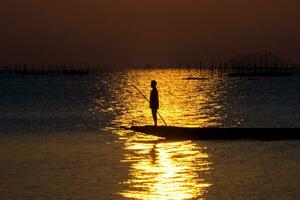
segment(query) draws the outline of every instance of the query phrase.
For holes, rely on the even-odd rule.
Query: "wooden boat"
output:
[[[218,128],[214,127],[200,128],[178,127],[168,126],[157,126],[159,127],[151,126],[133,126],[129,128],[126,128],[134,131],[152,135],[174,140],[186,140],[184,139],[193,140],[300,140],[300,134],[296,133],[299,131],[296,129],[289,129],[289,131],[278,129],[277,130],[273,129],[251,129],[227,128]]]
[[[188,78],[184,78],[184,80],[207,80],[210,78],[204,77],[186,77]]]

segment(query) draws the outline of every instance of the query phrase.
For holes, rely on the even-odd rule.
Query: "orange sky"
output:
[[[238,53],[273,51],[286,58],[299,62],[300,38],[300,14],[299,10],[300,0],[217,0],[73,0],[28,0],[24,1],[10,0],[4,0],[1,4],[0,11],[1,15],[0,22],[0,63],[80,63],[143,64],[148,61],[152,63],[184,63],[188,61],[209,60],[213,58],[225,57]]]

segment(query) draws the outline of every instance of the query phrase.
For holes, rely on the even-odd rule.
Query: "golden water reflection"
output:
[[[190,141],[167,142],[143,141],[143,139],[132,138],[127,142],[125,144],[125,148],[129,154],[125,154],[125,158],[122,162],[130,163],[129,179],[121,184],[128,185],[127,189],[119,193],[124,197],[132,199],[184,199],[199,198],[204,197],[204,195],[211,184],[205,181],[201,176],[208,172],[209,172],[211,164],[209,161],[209,155],[205,152],[205,148],[201,148],[194,143]]]
[[[210,126],[219,126],[223,107],[219,100],[223,94],[215,91],[214,87],[217,85],[219,80],[205,72],[201,74],[196,71],[192,72],[188,71],[168,70],[137,70],[133,71],[128,71],[119,78],[112,82],[114,90],[110,95],[116,98],[111,103],[112,112],[120,112],[113,120],[111,130],[118,135],[118,142],[124,143],[124,159],[120,161],[129,165],[130,169],[128,174],[129,178],[120,183],[124,189],[118,193],[125,198],[134,199],[192,199],[194,198],[201,199],[205,198],[205,194],[211,184],[205,178],[207,174],[211,172],[212,166],[211,159],[207,151],[206,147],[192,141],[182,141],[172,142],[163,140],[159,138],[122,129],[115,129],[114,126],[125,126],[129,127],[135,124],[139,126],[153,124],[151,113],[148,102],[130,85],[136,85],[147,97],[150,93],[150,83],[153,79],[157,80],[160,102],[160,112],[169,125],[186,127],[191,126],[203,127]],[[188,81],[183,79],[190,76],[197,77],[201,76],[208,77],[198,81]],[[163,125],[160,120],[159,125]]]
[[[142,96],[132,85],[136,86],[149,98],[151,89],[150,86],[151,80],[157,80],[157,86],[159,93],[160,108],[159,111],[167,123],[168,125],[177,126],[193,127],[222,126],[220,122],[224,117],[223,106],[222,102],[224,89],[217,93],[215,86],[221,85],[218,77],[212,75],[205,71],[201,72],[197,71],[184,71],[167,69],[169,70],[140,70],[128,71],[122,76],[122,80],[116,80],[115,83],[119,88],[114,91],[113,95],[115,95],[116,100],[111,107],[119,110],[123,113],[113,120],[113,123],[117,125],[129,126],[134,125],[149,125],[153,124],[151,113],[149,108],[149,104]],[[203,80],[185,80],[186,77],[203,77]],[[158,121],[158,125],[165,125],[160,118]]]

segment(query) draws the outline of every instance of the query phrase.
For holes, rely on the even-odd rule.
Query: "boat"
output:
[[[165,138],[165,139],[178,140],[271,140],[300,140],[300,134],[297,133],[297,129],[289,129],[289,131],[281,131],[280,129],[276,130],[274,129],[276,128],[264,129],[248,129],[248,130],[237,128],[226,128],[208,127],[204,128],[196,127],[185,127],[163,126],[133,126],[129,128],[125,128],[133,131]]]
[[[210,78],[204,77],[186,77],[188,78],[184,78],[184,80],[207,80]]]

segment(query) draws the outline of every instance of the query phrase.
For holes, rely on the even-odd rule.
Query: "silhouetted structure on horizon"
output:
[[[17,74],[26,75],[43,75],[54,74],[73,75],[85,75],[96,72],[96,65],[91,66],[89,65],[76,65],[78,66],[72,65],[50,65],[46,66],[42,65],[27,65],[23,64],[25,65],[21,65],[7,66],[1,66],[0,69],[2,73],[4,72],[10,73],[12,72]]]
[[[242,54],[234,56],[230,59],[230,64],[232,68],[232,72],[227,75],[232,76],[287,76],[292,75],[291,68],[292,70],[292,66],[290,62],[291,61],[286,61],[282,59],[277,55],[273,53],[258,53],[254,54]]]
[[[92,74],[99,70],[105,70],[110,69],[114,70],[127,68],[138,69],[160,69],[173,68],[171,69],[203,70],[208,71],[213,74],[235,76],[289,76],[295,71],[300,69],[300,65],[293,63],[289,60],[284,60],[274,53],[255,53],[253,54],[241,54],[233,56],[229,59],[214,59],[209,62],[205,61],[191,61],[169,64],[152,64],[148,61],[143,65],[121,65],[103,64],[101,65],[97,64],[91,65],[87,64],[83,65],[82,64],[74,65],[70,64],[68,65],[64,64],[60,65],[12,65],[14,66],[4,65],[0,66],[0,71],[2,74],[6,72],[11,74],[11,72],[24,75],[43,75],[52,74],[75,75],[83,75]],[[189,77],[186,79],[199,79],[199,77]]]

